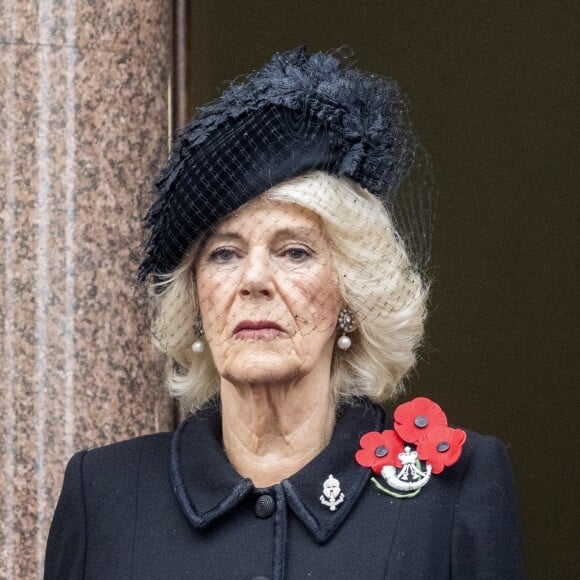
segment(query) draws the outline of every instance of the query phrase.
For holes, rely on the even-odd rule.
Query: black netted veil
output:
[[[164,204],[153,229],[150,245],[155,248],[154,254],[150,254],[148,263],[155,273],[167,273],[177,265],[191,242],[208,228],[251,199],[284,180],[317,168],[331,168],[334,157],[320,123],[309,116],[278,106],[266,106],[250,116],[240,117],[231,121],[217,135],[187,157],[171,185],[171,199]]]
[[[180,262],[192,242],[213,225],[248,201],[280,182],[318,168],[338,177],[349,177],[380,198],[390,213],[415,269],[423,271],[429,255],[433,190],[429,162],[409,125],[406,102],[395,82],[350,68],[343,68],[337,57],[324,53],[310,54],[301,47],[289,52],[276,54],[269,63],[240,83],[234,84],[215,102],[202,107],[176,139],[170,160],[156,184],[158,196],[148,213],[145,222],[150,231],[139,273],[140,279],[170,273]]]

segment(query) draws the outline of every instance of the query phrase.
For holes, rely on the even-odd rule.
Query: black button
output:
[[[270,517],[273,513],[275,509],[275,503],[273,497],[267,494],[264,494],[257,499],[255,506],[255,512],[258,517],[262,518],[266,518]]]
[[[414,421],[415,425],[419,428],[424,428],[428,425],[429,421],[428,420],[425,416],[420,415],[416,417]]]
[[[443,453],[449,450],[450,446],[449,442],[446,441],[442,441],[438,443],[436,447],[438,452]]]
[[[375,456],[381,458],[386,456],[387,454],[388,456],[388,448],[384,446],[380,446],[376,448],[375,452]]]

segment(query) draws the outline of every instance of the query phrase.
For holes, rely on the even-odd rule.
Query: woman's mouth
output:
[[[262,339],[273,339],[283,334],[284,332],[280,325],[275,322],[266,320],[252,321],[246,320],[241,322],[235,327],[233,335],[235,340],[242,340],[251,339],[255,340]]]

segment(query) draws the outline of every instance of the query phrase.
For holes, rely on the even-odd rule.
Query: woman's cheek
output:
[[[232,293],[235,292],[235,282],[229,276],[221,274],[202,278],[198,288],[198,295],[200,303],[200,309],[206,333],[211,329],[205,327],[206,325],[211,326],[212,330],[218,331],[220,326],[224,326],[227,318],[228,305],[232,300]]]

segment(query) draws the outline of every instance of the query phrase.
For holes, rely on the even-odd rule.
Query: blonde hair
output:
[[[391,219],[380,200],[351,180],[332,176],[322,171],[314,171],[276,185],[262,195],[271,200],[296,204],[313,212],[320,218],[333,251],[341,296],[354,315],[356,330],[351,334],[352,346],[347,351],[335,350],[331,373],[332,388],[337,402],[353,397],[366,396],[376,403],[383,404],[397,393],[402,380],[415,363],[417,349],[423,337],[427,290],[418,273],[413,270],[401,240],[396,233]],[[191,345],[196,338],[193,331],[197,310],[195,281],[193,274],[196,260],[204,240],[197,239],[176,270],[151,287],[153,340],[158,349],[167,356],[166,381],[170,393],[181,401],[188,410],[194,411],[219,390],[220,380],[209,350],[199,353],[192,353]]]

